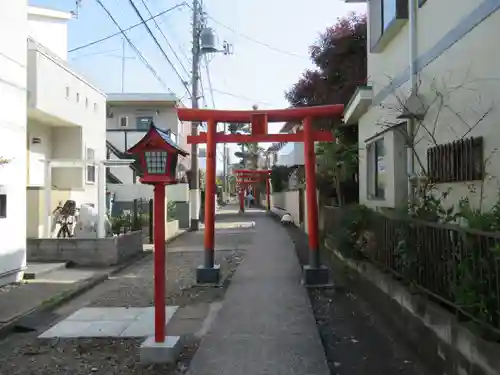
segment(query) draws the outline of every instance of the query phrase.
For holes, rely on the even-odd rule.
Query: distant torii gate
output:
[[[329,272],[327,268],[320,265],[319,252],[318,213],[316,195],[316,187],[315,166],[316,162],[314,145],[314,141],[334,141],[332,132],[315,131],[312,126],[312,118],[341,118],[344,108],[343,104],[322,106],[293,108],[274,110],[222,110],[177,108],[179,121],[207,122],[207,133],[203,132],[198,135],[187,137],[188,144],[207,144],[206,151],[205,226],[204,240],[205,260],[204,265],[199,267],[197,271],[197,283],[218,283],[220,274],[219,268],[214,265],[214,245],[215,203],[213,199],[216,176],[216,143],[222,143],[292,142],[304,142],[307,205],[308,209],[309,251],[309,265],[304,267],[303,277],[306,285],[328,284],[329,280]],[[268,134],[268,122],[303,122],[303,131],[292,134]],[[251,135],[217,133],[217,123],[251,123]]]
[[[246,169],[238,169],[233,171],[237,178],[241,178],[235,182],[240,185],[245,184],[249,184],[261,182],[264,178],[266,183],[266,207],[269,212],[270,208],[270,176],[271,170],[267,169],[254,170]],[[242,197],[240,196],[240,211],[243,211],[242,206],[243,202],[241,199]]]

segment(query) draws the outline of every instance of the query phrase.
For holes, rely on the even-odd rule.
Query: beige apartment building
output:
[[[496,151],[500,146],[500,50],[498,41],[500,37],[500,0],[369,0],[367,4],[369,29],[367,86],[359,87],[346,109],[344,121],[348,124],[358,123],[360,152],[359,176],[360,186],[360,202],[373,207],[395,207],[407,205],[410,188],[409,180],[414,184],[422,183],[424,177],[433,180],[440,191],[450,190],[446,203],[455,205],[462,196],[468,196],[473,204],[478,205],[482,202],[483,209],[489,209],[498,199],[500,168],[500,155]]]

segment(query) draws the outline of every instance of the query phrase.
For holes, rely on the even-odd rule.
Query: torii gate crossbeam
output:
[[[316,180],[315,171],[316,163],[314,141],[334,141],[332,132],[314,131],[312,123],[313,118],[341,118],[344,109],[344,105],[328,105],[323,106],[293,108],[273,110],[217,110],[182,108],[177,109],[179,121],[192,121],[207,122],[207,132],[194,136],[187,136],[188,144],[207,143],[206,164],[205,217],[204,245],[205,249],[205,264],[197,269],[197,283],[217,283],[219,279],[219,268],[214,265],[214,239],[215,209],[214,194],[216,166],[216,143],[290,142],[304,142],[306,183],[307,212],[309,239],[309,265],[304,267],[303,277],[305,285],[320,285],[329,283],[329,270],[320,264],[319,253],[318,210],[316,195]],[[251,135],[218,134],[216,128],[218,122],[251,123]],[[302,122],[304,131],[293,134],[268,134],[268,122]]]

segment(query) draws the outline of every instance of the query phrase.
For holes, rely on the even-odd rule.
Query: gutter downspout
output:
[[[418,95],[418,76],[416,63],[417,55],[417,18],[416,14],[418,7],[418,0],[408,0],[409,32],[409,62],[410,74],[411,94]],[[414,146],[412,143],[412,147],[408,147],[407,154],[407,168],[409,177],[408,182],[408,194],[409,202],[413,202],[415,197],[414,198],[413,182],[415,174],[415,163]],[[411,141],[413,144],[415,137],[415,120],[411,117],[407,123],[407,130]]]

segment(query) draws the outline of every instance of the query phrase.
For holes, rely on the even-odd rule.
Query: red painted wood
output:
[[[215,202],[214,198],[215,194],[216,178],[216,144],[215,140],[216,130],[216,124],[213,120],[209,120],[208,124],[207,143],[206,170],[205,204],[205,221],[204,244],[204,250],[212,252],[214,251],[215,215]]]
[[[299,122],[308,117],[322,118],[329,117],[333,117],[338,118],[342,116],[344,110],[344,106],[339,104],[332,105],[279,109],[262,111],[256,110],[222,110],[206,109],[178,108],[177,112],[179,120],[184,121],[204,121],[213,120],[216,122],[229,122],[252,123],[252,116],[260,114],[267,114],[267,122],[288,122],[295,121]]]
[[[287,133],[285,134],[269,134],[253,135],[225,134],[218,133],[215,137],[217,143],[249,143],[264,142],[268,143],[277,142],[303,142],[304,136],[303,132],[299,132],[292,134]],[[334,135],[330,132],[324,131],[314,131],[313,134],[314,141],[333,142],[335,139]],[[187,136],[187,144],[203,144],[207,143],[207,134],[203,132],[196,136]]]
[[[154,281],[155,331],[155,342],[161,343],[165,341],[166,310],[165,303],[165,281],[166,277],[165,262],[166,253],[165,236],[165,184],[154,184],[154,211],[153,215],[154,219]]]

